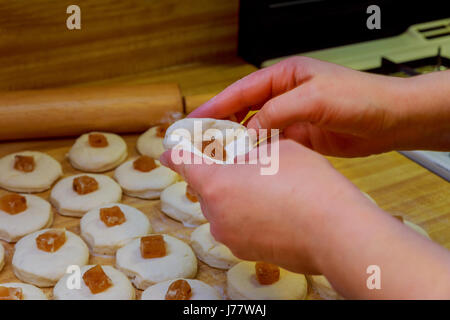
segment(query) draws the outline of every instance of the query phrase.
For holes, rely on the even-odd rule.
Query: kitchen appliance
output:
[[[407,77],[429,72],[450,69],[450,18],[440,19],[444,13],[448,18],[450,13],[442,8],[446,1],[416,2],[408,4],[403,1],[375,1],[371,4],[379,4],[381,11],[381,30],[371,31],[366,28],[365,20],[368,16],[365,10],[369,4],[365,1],[342,1],[339,7],[331,0],[302,0],[298,1],[270,1],[265,10],[260,10],[256,15],[260,14],[259,20],[253,16],[253,21],[258,21],[267,16],[279,14],[294,20],[294,22],[283,22],[272,17],[268,20],[280,22],[272,27],[275,31],[286,30],[277,42],[272,40],[269,33],[265,46],[282,45],[280,50],[270,49],[263,53],[249,49],[249,44],[241,45],[248,32],[247,22],[243,22],[244,31],[240,31],[240,53],[247,60],[263,67],[270,66],[292,54],[291,49],[285,49],[289,42],[297,42],[292,48],[297,49],[296,54],[331,62],[359,70],[395,76]],[[410,151],[402,151],[401,154],[418,163],[450,182],[450,152]],[[292,30],[282,28],[292,25],[304,25],[305,21],[310,22],[310,26],[293,36]],[[332,28],[330,21],[338,22],[340,17],[346,20]],[[259,47],[258,40],[253,46],[264,51],[264,46]],[[281,8],[290,9],[286,12],[272,11]],[[277,58],[263,59],[283,52]],[[323,24],[329,29],[328,35],[324,29]],[[245,10],[249,10],[250,3],[246,4]],[[261,22],[259,27],[264,27],[265,23]],[[314,38],[320,37],[320,43]],[[245,18],[245,11],[240,18]],[[429,8],[433,8],[435,13],[431,12]],[[314,45],[316,50],[310,50]],[[323,8],[333,9],[327,11]],[[309,16],[305,16],[305,10]]]

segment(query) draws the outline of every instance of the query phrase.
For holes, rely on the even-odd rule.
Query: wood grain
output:
[[[55,89],[0,92],[0,140],[8,140],[32,138],[75,136],[90,131],[103,131],[121,133],[141,132],[152,125],[167,121],[177,114],[181,117],[184,111],[181,93],[177,84],[151,84],[149,85],[78,87]]]
[[[237,54],[237,42],[238,0],[170,0],[158,1],[128,0],[82,0],[74,1],[35,0],[31,1],[0,1],[0,89],[28,89],[64,86],[141,72],[186,63],[212,61]],[[77,4],[81,9],[81,30],[68,30],[66,26],[66,8],[72,4]]]

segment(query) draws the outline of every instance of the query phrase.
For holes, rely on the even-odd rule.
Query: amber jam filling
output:
[[[166,123],[159,125],[156,130],[156,136],[162,138],[164,138],[165,135],[167,130],[170,125],[169,123]]]
[[[133,165],[134,169],[143,172],[149,172],[157,167],[155,160],[153,158],[143,155],[145,156],[141,156],[133,162]]]
[[[403,216],[399,215],[394,215],[393,217],[397,219],[401,222],[402,222],[403,224],[404,220]]]
[[[51,230],[41,234],[36,238],[36,242],[38,249],[42,250],[43,251],[52,253],[57,251],[58,250],[63,246],[66,241],[66,234],[64,230]]]
[[[23,300],[23,296],[22,289],[20,288],[8,287],[0,286],[0,300]]]
[[[6,194],[0,198],[0,210],[1,210],[9,214],[14,215],[22,212],[26,210],[27,208],[27,202],[26,198],[18,194]]]
[[[75,178],[73,181],[73,190],[79,194],[80,195],[84,195],[95,191],[99,189],[98,182],[93,178],[85,175]]]
[[[123,224],[126,220],[125,216],[121,209],[117,206],[112,206],[114,207],[105,208],[101,208],[100,211],[100,218],[103,223],[108,227],[112,227],[114,226]]]
[[[256,276],[259,283],[263,285],[269,285],[274,283],[278,281],[280,277],[280,271],[279,267],[273,264],[268,263],[264,262],[257,262],[255,265]]]
[[[215,137],[212,137],[211,140],[207,141],[207,140],[202,141],[202,153],[216,160],[226,161],[226,151],[224,146],[218,140],[216,143]],[[221,151],[219,152],[215,152],[219,150]]]
[[[108,146],[109,144],[107,139],[103,134],[93,133],[94,134],[89,134],[89,138],[88,136],[89,141],[89,145],[94,148],[103,148]]]
[[[198,198],[197,197],[194,193],[191,187],[189,185],[186,187],[186,191],[185,194],[188,199],[192,202],[198,202]]]
[[[32,156],[27,156],[17,155],[15,156],[14,169],[15,169],[19,171],[26,172],[32,172],[35,168],[35,164],[34,157]]]
[[[171,283],[167,291],[165,296],[165,300],[188,300],[191,298],[192,294],[192,290],[189,284],[186,280],[180,279]]]
[[[92,294],[97,294],[105,291],[113,285],[111,280],[106,274],[103,269],[100,265],[96,265],[88,270],[83,274],[83,278],[84,282],[90,290]]]
[[[164,257],[166,254],[166,249],[164,239],[162,235],[151,235],[149,236],[141,237],[140,241],[140,247],[141,255],[144,259]]]

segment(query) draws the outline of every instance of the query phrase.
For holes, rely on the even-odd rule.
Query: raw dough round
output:
[[[210,118],[185,118],[174,123],[167,129],[163,144],[166,150],[172,148],[185,150],[216,163],[233,163],[235,156],[244,155],[253,149],[256,142],[256,137],[250,134],[245,126],[235,122],[227,120],[221,120]],[[196,147],[194,142],[196,129],[196,123],[201,123],[200,139],[209,141],[213,137],[223,143],[226,154],[225,161],[214,159],[206,155]]]
[[[140,154],[149,156],[155,159],[159,159],[159,158],[165,150],[163,146],[163,138],[156,136],[157,132],[158,126],[154,126],[149,129],[138,138],[136,146],[138,151]]]
[[[1,283],[0,286],[6,287],[21,288],[22,290],[23,300],[48,300],[48,299],[44,292],[40,289],[32,285],[23,283]]]
[[[158,167],[148,172],[144,172],[134,169],[133,165],[134,159],[124,163],[115,170],[114,178],[121,186],[126,195],[143,199],[158,199],[161,193],[164,189],[178,181],[178,174],[167,167],[161,166],[159,161],[155,161]]]
[[[194,278],[197,272],[197,261],[195,255],[189,245],[178,239],[167,235],[163,235],[166,246],[166,256],[159,258],[144,259],[141,255],[140,248],[140,238],[135,239],[123,247],[117,250],[116,257],[116,264],[117,268],[126,274],[137,288],[143,290],[156,283],[172,279],[183,278]]]
[[[48,190],[56,180],[62,176],[62,168],[60,163],[45,153],[33,151],[24,151],[10,154],[0,159],[0,187],[15,192],[33,193]],[[30,156],[34,157],[35,167],[32,172],[24,172],[14,169],[15,155]]]
[[[192,279],[182,279],[188,282],[192,290],[192,297],[188,300],[223,300],[218,291],[209,285],[201,281]],[[149,287],[142,293],[141,300],[165,300],[165,296],[169,287],[172,283],[179,279],[175,279],[162,282]]]
[[[78,138],[70,150],[68,156],[69,160],[74,168],[88,172],[104,172],[112,169],[116,167],[126,159],[127,155],[127,146],[124,140],[118,135],[110,133],[98,132],[92,132],[84,134]],[[97,147],[91,147],[89,143],[89,134],[101,134],[105,136],[108,142],[108,146],[96,148]]]
[[[216,241],[213,237],[210,232],[210,224],[206,223],[198,227],[192,232],[191,237],[191,245],[198,258],[210,266],[221,269],[228,269],[236,264],[241,261],[241,260],[234,256],[228,247]]]
[[[146,215],[137,209],[133,207],[123,204],[113,203],[88,211],[82,218],[80,222],[81,235],[90,247],[93,254],[106,255],[114,255],[117,250],[118,249],[134,238],[146,235],[152,232],[152,229],[149,221]],[[118,206],[125,215],[126,221],[122,224],[110,227],[106,226],[104,222],[100,218],[100,208],[108,208]]]
[[[256,278],[255,269],[255,262],[249,262],[245,261],[237,264],[227,272],[227,292],[229,297],[234,300],[298,300],[305,299],[307,294],[307,282],[305,276],[302,274],[293,273],[284,269],[280,268],[280,279],[276,282],[270,285],[261,285]]]
[[[321,297],[327,300],[341,300],[344,298],[338,294],[331,285],[329,281],[327,280],[325,276],[321,275],[306,275],[307,278],[311,284],[311,285],[317,292]]]
[[[70,274],[66,274],[58,281],[53,290],[53,296],[55,300],[135,300],[135,291],[129,279],[123,273],[111,266],[102,265],[101,267],[107,276],[111,279],[113,286],[102,292],[95,294],[93,294],[82,278],[81,280],[79,289],[69,289],[67,286],[67,282],[69,278]],[[85,272],[95,266],[93,265],[87,265],[82,267],[81,268],[81,278]]]
[[[106,175],[92,174],[79,174],[62,179],[55,185],[51,192],[50,201],[60,214],[68,216],[81,217],[88,211],[94,208],[110,203],[115,203],[120,201],[122,196],[122,191],[120,186],[112,179]],[[93,178],[98,182],[99,188],[95,191],[84,195],[80,195],[73,190],[73,179],[85,175]]]
[[[33,284],[40,287],[46,287],[53,286],[66,272],[66,268],[70,265],[75,265],[82,266],[88,263],[89,255],[89,250],[87,246],[80,237],[70,231],[66,231],[66,242],[57,251],[52,253],[39,250],[36,244],[36,239],[39,235],[53,229],[43,229],[28,235],[19,240],[15,246],[15,251],[12,262],[14,273],[22,281]]]
[[[183,181],[174,184],[163,190],[160,197],[161,201],[161,211],[170,217],[181,222],[187,226],[194,226],[202,224],[207,221],[202,212],[201,207],[199,202],[191,202],[186,196],[186,191],[187,183]]]
[[[26,235],[41,229],[50,227],[53,221],[53,213],[50,204],[45,200],[37,196],[22,194],[22,196],[26,198],[27,204],[27,209],[20,213],[12,215],[0,210],[0,239],[9,242],[15,242]]]
[[[5,264],[5,250],[2,244],[0,242],[0,271],[2,270]]]

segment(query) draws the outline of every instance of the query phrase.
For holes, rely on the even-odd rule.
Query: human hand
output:
[[[171,151],[166,151],[161,158],[161,162],[181,174],[197,195],[203,212],[211,226],[211,233],[218,241],[223,243],[238,257],[245,260],[259,260],[271,262],[293,271],[305,273],[321,273],[317,260],[323,247],[329,247],[328,229],[329,217],[336,217],[339,213],[362,208],[366,210],[377,210],[376,206],[370,201],[353,185],[333,168],[326,159],[314,152],[290,140],[283,140],[275,143],[279,143],[279,171],[274,175],[260,175],[260,165],[242,164],[231,165],[205,164],[175,164],[171,159]],[[256,148],[250,152],[257,153]]]
[[[340,294],[347,298],[370,299],[408,299],[429,298],[448,299],[450,293],[448,268],[450,264],[450,256],[448,251],[415,232],[379,208],[369,200],[353,185],[332,167],[324,157],[290,140],[280,140],[279,145],[279,171],[274,175],[260,175],[260,165],[242,164],[229,165],[211,164],[175,164],[171,158],[171,151],[166,151],[161,157],[161,163],[180,173],[198,196],[204,216],[209,220],[212,234],[216,240],[225,244],[238,257],[245,260],[270,262],[297,273],[324,274]],[[368,276],[366,270],[371,264],[381,267],[383,277],[381,290],[369,290],[366,283]]]
[[[240,118],[253,108],[260,111],[247,123],[250,128],[271,128],[284,129],[284,136],[294,140],[320,153],[327,155],[348,157],[369,155],[397,149],[407,149],[422,148],[432,150],[443,150],[450,147],[450,97],[446,93],[450,88],[450,72],[444,72],[407,79],[375,75],[357,71],[333,64],[305,57],[294,57],[267,68],[255,72],[231,85],[218,95],[191,113],[188,117],[202,117],[225,118],[235,115]]]

